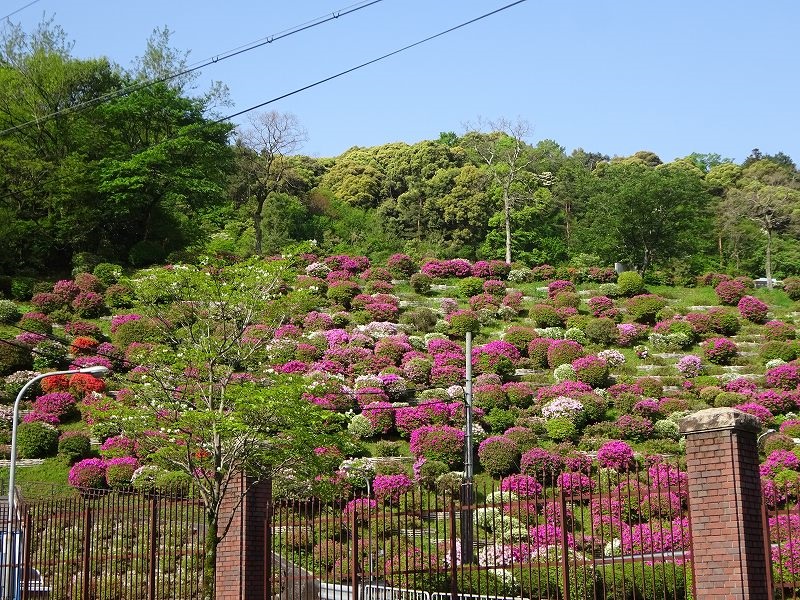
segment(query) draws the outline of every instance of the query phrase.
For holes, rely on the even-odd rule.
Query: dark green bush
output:
[[[655,323],[657,315],[661,309],[665,307],[667,303],[666,299],[654,294],[637,295],[628,299],[625,304],[627,310],[632,319],[637,322],[651,324]]]
[[[392,457],[401,455],[400,442],[389,440],[380,440],[376,442],[376,454],[380,457]]]
[[[513,426],[516,416],[514,412],[506,409],[498,408],[493,408],[485,415],[484,420],[490,428],[493,434],[498,434],[502,433],[507,429]]]
[[[529,316],[537,326],[541,328],[550,327],[559,327],[562,325],[562,321],[556,310],[553,306],[546,304],[536,304],[529,308]]]
[[[784,279],[782,283],[783,290],[786,292],[790,299],[795,301],[800,300],[800,277],[795,276],[791,276]]]
[[[5,376],[21,370],[31,370],[33,363],[32,356],[29,348],[11,341],[5,340],[0,343],[0,376]]]
[[[760,346],[759,353],[761,360],[765,362],[774,359],[778,358],[788,362],[795,360],[798,356],[797,353],[797,348],[794,343],[783,341],[768,341]]]
[[[83,459],[91,456],[92,451],[89,437],[85,434],[76,431],[63,433],[58,442],[58,454],[63,457],[71,464]]]
[[[12,279],[10,292],[11,294],[11,298],[18,301],[26,301],[30,300],[33,294],[35,279],[31,277],[19,276]]]
[[[157,343],[162,340],[162,335],[157,325],[147,319],[143,319],[128,321],[119,325],[112,336],[112,340],[117,347],[124,349],[134,342],[144,342]]]
[[[447,464],[441,461],[429,460],[424,462],[420,468],[420,483],[423,488],[430,490],[435,489],[436,480],[441,476],[449,472],[449,468]]]
[[[136,243],[132,246],[128,256],[129,261],[133,266],[142,267],[152,265],[158,263],[163,262],[166,253],[163,247],[159,244],[152,241],[144,240]]]
[[[17,433],[17,447],[20,458],[46,458],[57,454],[59,433],[57,429],[47,424],[36,421],[20,424]]]
[[[410,279],[410,284],[412,288],[417,294],[424,295],[428,294],[430,292],[432,283],[432,278],[426,274],[420,273],[414,273]]]
[[[460,338],[464,337],[467,332],[477,333],[480,328],[480,322],[477,312],[470,310],[460,310],[453,313],[449,316],[449,334]]]
[[[436,313],[428,307],[419,307],[403,313],[400,318],[400,323],[411,326],[418,333],[428,333],[433,331],[438,318]]]
[[[105,290],[104,297],[106,305],[111,308],[128,308],[132,306],[136,298],[134,290],[128,285],[120,283],[116,283],[111,285]]]
[[[596,344],[606,346],[614,345],[618,339],[618,329],[615,322],[611,319],[606,317],[592,319],[588,322],[584,331],[590,341]]]
[[[117,283],[121,277],[123,272],[122,267],[119,265],[111,263],[99,263],[93,270],[92,272],[105,287],[107,287]]]
[[[155,491],[160,494],[176,497],[187,497],[191,488],[192,478],[188,473],[173,471],[162,471],[156,474],[154,482]]]

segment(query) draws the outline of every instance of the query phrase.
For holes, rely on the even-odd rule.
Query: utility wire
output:
[[[360,64],[310,84],[235,113],[229,115],[215,122],[219,122],[229,120],[278,101],[315,87],[327,82],[386,59],[472,24],[511,8],[527,0],[518,0],[511,3],[445,30]]]
[[[355,12],[385,0],[371,0],[349,6],[288,29],[214,56],[192,65],[180,71],[155,79],[130,85],[97,97],[8,128],[0,132],[0,137],[34,125],[38,125],[64,114],[77,114],[91,108],[143,89],[187,75],[206,67],[262,47],[269,44]]]
[[[452,32],[511,8],[522,3],[527,0],[518,0],[511,3],[428,37],[338,73],[266,101],[237,112],[215,120],[206,122],[208,124],[219,124],[257,109],[294,95],[365,67]],[[39,186],[33,186],[8,193],[0,197],[0,201],[33,190],[39,189]],[[160,140],[159,144],[177,140],[188,135],[184,133],[178,133]],[[130,153],[129,158],[135,156],[138,152]],[[54,181],[67,180],[65,176]],[[142,152],[152,149],[149,147],[141,151]]]
[[[1,22],[29,7],[39,2],[41,0],[32,0],[32,1],[17,9],[8,14],[1,18],[0,19]]]

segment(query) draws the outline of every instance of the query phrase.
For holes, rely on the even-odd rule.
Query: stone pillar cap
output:
[[[680,433],[685,434],[724,430],[736,430],[757,433],[763,429],[760,421],[754,416],[737,409],[729,408],[710,408],[693,413],[680,420],[679,425]]]

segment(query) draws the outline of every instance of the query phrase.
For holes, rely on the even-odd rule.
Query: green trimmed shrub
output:
[[[463,337],[467,332],[471,332],[475,333],[479,331],[480,327],[480,322],[478,314],[474,311],[467,309],[462,310],[458,310],[448,315],[449,333],[452,336]]]
[[[122,276],[123,270],[121,266],[113,263],[99,263],[92,271],[93,275],[99,280],[101,284],[107,287],[117,283]]]
[[[795,301],[800,300],[800,277],[795,276],[791,276],[784,279],[782,283],[783,290],[784,290],[791,300]]]
[[[33,294],[33,290],[35,282],[35,279],[31,277],[20,276],[12,278],[10,293],[12,299],[25,302],[30,300]]]
[[[91,456],[92,451],[89,437],[85,434],[77,431],[69,431],[61,435],[58,441],[58,454],[64,458],[71,464],[88,457]]]
[[[797,351],[797,347],[794,343],[783,341],[768,341],[760,346],[759,351],[759,356],[763,362],[778,358],[787,362],[795,360],[798,356]]]
[[[409,283],[415,293],[422,295],[430,294],[432,283],[432,278],[428,275],[421,273],[416,273],[411,276]]]
[[[0,345],[0,376],[5,376],[23,370],[30,370],[33,364],[33,360],[30,350],[24,346],[15,342],[3,341]]]
[[[450,470],[447,464],[441,461],[433,460],[426,460],[419,469],[419,481],[421,486],[427,490],[434,490],[436,486],[436,482],[439,477],[449,472]]]
[[[155,491],[160,494],[182,498],[188,496],[191,489],[192,480],[191,476],[187,473],[175,471],[162,471],[156,474],[154,481]]]
[[[125,322],[118,326],[112,337],[115,346],[124,349],[134,342],[147,343],[145,342],[156,343],[162,341],[162,335],[157,325],[148,319],[144,319],[133,320]]]
[[[21,458],[46,458],[55,455],[58,450],[59,432],[54,426],[37,421],[20,424],[17,431],[17,445],[18,453]]]
[[[14,324],[20,319],[21,313],[16,303],[10,300],[0,299],[0,323],[5,324]]]
[[[617,279],[617,284],[620,295],[628,297],[637,295],[642,293],[645,289],[643,277],[634,271],[625,271],[627,272],[620,273]]]
[[[625,304],[628,313],[634,321],[642,323],[651,324],[655,323],[657,315],[661,309],[665,307],[667,303],[666,299],[654,294],[637,295],[628,299]]]
[[[470,298],[483,292],[483,288],[484,280],[478,277],[466,277],[459,280],[457,284],[457,288],[460,296],[466,298]]]
[[[556,442],[570,441],[576,439],[578,432],[576,425],[571,419],[564,417],[557,417],[546,421],[545,428],[548,438]]]
[[[606,317],[591,319],[586,326],[585,332],[590,341],[599,345],[606,346],[614,345],[618,339],[618,329],[615,322],[611,319]]]
[[[438,318],[437,314],[429,308],[425,307],[418,307],[403,313],[400,318],[400,323],[413,327],[416,332],[421,333],[428,333],[433,331]]]
[[[559,327],[563,324],[561,318],[553,305],[541,304],[535,304],[529,308],[529,316],[537,326],[541,328],[552,327]]]
[[[486,472],[493,477],[501,477],[509,474],[516,470],[518,466],[521,454],[518,445],[511,439],[504,436],[494,436],[488,438],[479,444],[478,453],[480,463]]]

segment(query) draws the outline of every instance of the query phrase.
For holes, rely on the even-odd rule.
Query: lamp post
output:
[[[472,333],[467,331],[465,352],[466,356],[465,375],[466,375],[465,396],[465,466],[464,472],[465,478],[460,490],[461,511],[460,520],[462,561],[466,564],[473,562],[473,543],[474,539],[472,524],[474,512],[473,508],[474,498],[473,480],[474,474],[473,423],[472,363]]]
[[[110,369],[99,365],[84,368],[44,373],[36,376],[28,381],[17,394],[13,408],[12,435],[10,458],[8,498],[8,520],[4,550],[6,565],[3,594],[3,600],[13,600],[15,596],[11,589],[13,565],[11,556],[12,550],[13,523],[15,507],[15,484],[17,449],[17,435],[19,420],[19,405],[25,394],[31,386],[44,378],[57,375],[90,374],[100,376],[107,374]]]

